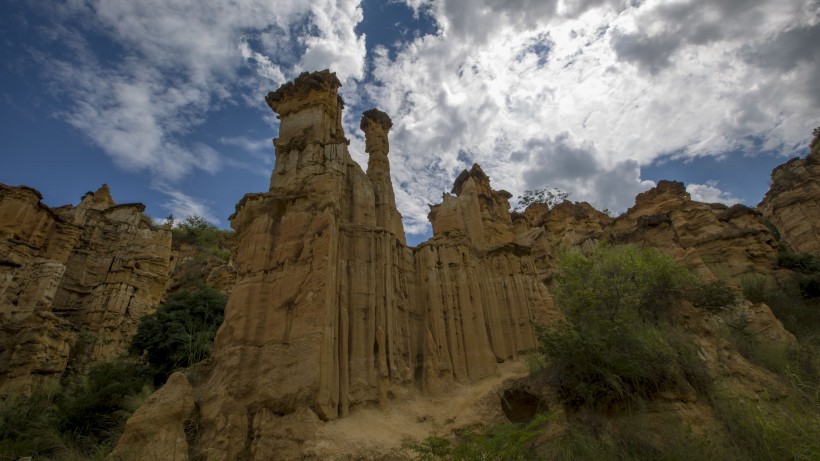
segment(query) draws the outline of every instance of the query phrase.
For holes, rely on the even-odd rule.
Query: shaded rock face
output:
[[[115,205],[107,186],[103,185],[96,193],[87,193],[77,207],[67,206],[52,210],[41,203],[41,195],[33,189],[0,185],[0,326],[4,333],[0,342],[0,393],[27,387],[38,377],[60,377],[68,365],[80,366],[89,361],[104,359],[122,352],[134,333],[141,317],[155,309],[166,289],[172,267],[170,232],[166,229],[154,229],[143,215],[144,206],[140,204]]]
[[[289,446],[312,435],[283,433],[287,420],[312,431],[319,422],[347,416],[353,408],[370,405],[387,408],[392,401],[419,392],[436,395],[447,391],[456,383],[468,384],[497,373],[497,363],[512,359],[536,346],[531,321],[558,316],[545,287],[535,277],[536,268],[524,249],[515,245],[506,201],[509,194],[492,191],[480,168],[455,191],[449,237],[438,231],[432,241],[415,248],[407,247],[389,176],[387,132],[391,124],[386,114],[369,110],[361,120],[370,159],[367,174],[350,157],[340,123],[342,106],[335,76],[326,71],[304,75],[265,98],[281,120],[279,137],[274,140],[276,159],[269,192],[244,196],[231,220],[238,242],[235,260],[237,281],[227,304],[224,321],[216,337],[212,369],[194,389],[203,432],[195,451],[207,450],[212,459],[236,459],[240,452],[253,454],[254,459],[270,459],[266,446]],[[473,233],[473,222],[488,229]],[[506,213],[503,224],[492,222]]]
[[[811,146],[811,154],[804,159],[793,159],[773,170],[771,187],[758,207],[766,218],[777,228],[781,237],[795,252],[820,254],[820,181],[820,137],[816,137]]]

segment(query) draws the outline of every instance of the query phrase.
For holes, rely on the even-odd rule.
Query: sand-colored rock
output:
[[[140,318],[155,309],[167,288],[171,267],[170,230],[154,228],[143,214],[144,206],[140,204],[115,205],[105,184],[96,192],[86,194],[77,207],[65,206],[53,210],[41,203],[42,196],[32,188],[0,186],[0,329],[4,333],[0,339],[0,394],[17,389],[26,390],[36,379],[60,377],[69,365],[81,366],[90,360],[100,360],[121,353],[136,330]]]
[[[53,302],[72,250],[77,243],[81,232],[79,227],[59,216],[41,202],[42,197],[36,190],[25,187],[11,187],[0,184],[0,395],[15,390],[26,391],[36,377],[60,376],[65,368],[72,347],[78,334],[77,328],[52,312]]]
[[[127,421],[124,435],[107,459],[120,461],[143,460],[172,460],[185,461],[190,460],[188,438],[197,437],[198,423],[194,418],[194,403],[192,387],[183,373],[177,372],[170,376],[162,388],[150,396],[140,408]]]
[[[367,175],[350,157],[340,123],[342,106],[335,74],[326,71],[303,75],[265,98],[281,120],[279,137],[274,140],[276,159],[269,192],[244,196],[231,220],[238,242],[235,264],[237,276],[215,344],[212,369],[194,389],[204,432],[195,450],[207,450],[212,459],[236,459],[242,449],[260,460],[278,448],[298,460],[300,444],[311,439],[319,421],[331,421],[372,405],[386,411],[397,402],[414,395],[444,395],[455,386],[467,385],[498,374],[498,365],[536,346],[531,321],[558,317],[545,286],[539,282],[527,248],[515,244],[506,193],[493,191],[478,165],[460,179],[434,219],[435,238],[417,248],[407,248],[389,177],[388,142],[389,117],[378,111],[367,111],[362,121],[369,161]]]
[[[681,183],[665,181],[637,197],[635,206],[615,220],[588,205],[566,202],[551,209],[537,204],[521,213],[509,213],[509,192],[493,190],[487,176],[477,164],[461,173],[440,204],[431,206],[432,239],[414,248],[407,247],[391,184],[388,158],[390,118],[376,109],[366,112],[361,123],[369,158],[367,174],[351,158],[341,124],[340,82],[332,72],[304,73],[265,98],[280,120],[279,138],[274,139],[276,161],[268,192],[245,195],[230,220],[238,241],[234,262],[236,278],[208,366],[197,372],[191,389],[170,385],[195,402],[193,415],[157,416],[175,429],[185,417],[199,422],[188,452],[207,453],[208,459],[399,459],[402,444],[479,422],[501,422],[501,404],[496,386],[514,368],[525,375],[520,357],[537,346],[532,321],[551,326],[561,319],[544,282],[549,280],[562,247],[590,247],[600,241],[646,245],[662,249],[705,278],[736,278],[751,272],[776,272],[777,242],[758,211],[741,206],[729,207],[692,201]],[[685,303],[674,312],[687,332],[695,332],[702,362],[714,376],[730,377],[756,394],[779,386],[774,376],[750,364],[722,339],[706,313]],[[149,419],[132,418],[116,452],[147,450],[170,457],[168,440],[153,441],[130,435],[151,432]],[[757,336],[786,344],[792,339],[764,306],[747,306]],[[658,398],[699,417],[693,389],[682,389]],[[162,413],[161,400],[150,402],[145,414]]]
[[[810,154],[804,159],[795,158],[775,168],[772,172],[771,187],[758,207],[766,218],[775,226],[783,240],[796,252],[820,255],[820,136],[816,136],[812,143]]]
[[[96,361],[111,357],[123,351],[135,333],[141,317],[154,311],[165,294],[171,272],[171,234],[168,228],[154,226],[143,213],[145,207],[141,204],[114,204],[107,186],[103,185],[98,191],[86,194],[74,210],[74,222],[82,227],[80,238],[67,263],[66,270],[55,297],[53,311],[79,328],[89,333],[90,343],[84,345],[82,357],[77,355],[77,365],[86,360]]]

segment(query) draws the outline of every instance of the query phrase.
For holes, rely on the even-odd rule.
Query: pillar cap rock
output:
[[[281,115],[286,115],[302,108],[300,101],[309,101],[312,93],[323,93],[331,95],[338,99],[340,107],[344,105],[343,100],[338,96],[337,91],[342,85],[335,73],[327,69],[319,71],[311,72],[303,72],[294,81],[283,84],[275,91],[269,92],[265,98],[267,105],[275,112]]]
[[[360,130],[366,131],[371,124],[376,124],[382,127],[387,132],[392,126],[392,121],[388,115],[376,108],[373,108],[364,112],[362,118],[360,125]]]

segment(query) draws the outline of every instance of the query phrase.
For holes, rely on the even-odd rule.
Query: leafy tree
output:
[[[526,190],[523,195],[518,197],[518,205],[516,208],[517,211],[523,210],[533,204],[545,204],[550,209],[566,200],[571,194],[556,188],[541,188],[543,189]]]
[[[175,369],[188,367],[209,357],[215,335],[224,317],[224,310],[227,299],[225,295],[205,285],[194,291],[181,291],[176,293],[152,315],[143,317],[129,348],[129,352],[136,355],[143,356],[148,363],[156,383],[161,385]]]
[[[196,247],[203,253],[215,256],[221,259],[227,260],[230,255],[229,250],[223,248],[222,242],[223,236],[230,232],[221,230],[211,224],[204,218],[200,216],[188,215],[186,219],[173,228],[172,232],[175,242],[183,242]],[[169,220],[173,217],[169,215]]]

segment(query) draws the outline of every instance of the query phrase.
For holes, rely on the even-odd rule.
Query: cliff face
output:
[[[35,375],[60,375],[65,368],[71,348],[77,337],[78,331],[68,321],[52,313],[52,306],[73,247],[77,244],[81,231],[79,227],[59,216],[40,202],[41,195],[32,188],[0,186],[0,332],[0,393],[27,386]]]
[[[67,206],[52,210],[41,203],[41,195],[32,189],[0,185],[0,327],[5,333],[0,342],[0,393],[29,386],[38,377],[60,377],[68,366],[80,367],[86,362],[110,357],[122,351],[133,335],[141,317],[155,309],[166,289],[172,267],[170,230],[154,229],[143,215],[144,206],[140,204],[115,205],[105,184],[96,193],[88,193],[77,207]]]
[[[782,238],[795,252],[820,254],[820,185],[817,180],[820,176],[820,135],[813,140],[810,154],[804,159],[793,159],[779,166],[772,171],[771,187],[758,207],[766,218],[776,226]]]
[[[269,459],[271,442],[283,458],[296,457],[315,449],[301,443],[312,439],[319,423],[348,415],[353,407],[375,404],[386,409],[392,402],[417,392],[434,395],[448,391],[456,383],[468,384],[495,374],[499,364],[535,346],[531,320],[558,316],[545,288],[535,277],[536,269],[525,248],[514,245],[506,193],[495,192],[477,166],[456,184],[453,195],[432,212],[436,236],[418,248],[406,247],[400,216],[396,208],[389,172],[387,132],[391,124],[386,114],[369,110],[361,120],[370,159],[366,174],[350,157],[340,122],[343,103],[336,93],[340,84],[333,73],[325,71],[304,75],[267,96],[267,102],[281,119],[279,138],[275,139],[276,159],[269,193],[247,195],[238,205],[231,222],[237,233],[236,282],[226,308],[225,319],[216,337],[212,368],[194,389],[199,414],[185,416],[202,420],[201,445],[190,448],[195,452],[206,449],[214,459],[235,459],[242,450],[255,459]],[[142,448],[123,441],[115,453],[141,453]],[[282,432],[289,425],[304,429],[300,434]]]

